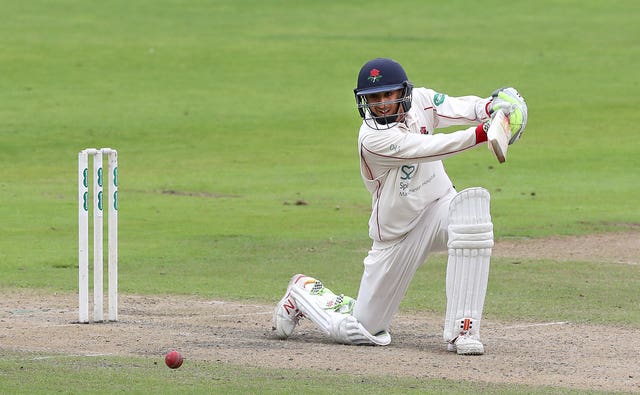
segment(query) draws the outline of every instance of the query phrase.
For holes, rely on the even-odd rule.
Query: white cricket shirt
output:
[[[413,88],[412,105],[404,121],[387,130],[378,130],[368,127],[364,121],[360,128],[358,141],[361,175],[365,185],[372,195],[372,211],[369,223],[369,235],[374,242],[374,246],[381,248],[394,244],[413,228],[415,221],[428,204],[442,197],[453,185],[445,170],[441,160],[476,146],[475,126],[488,117],[486,106],[491,99],[472,96],[450,97],[427,88]],[[451,133],[433,134],[435,129],[453,125],[475,125],[470,128]]]

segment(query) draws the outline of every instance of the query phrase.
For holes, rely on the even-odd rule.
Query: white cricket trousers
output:
[[[416,221],[415,227],[398,242],[390,247],[379,249],[372,247],[364,261],[364,268],[356,303],[354,308],[353,315],[371,334],[376,334],[383,330],[388,330],[391,322],[399,307],[418,268],[424,263],[431,252],[447,250],[449,214],[450,202],[457,192],[452,188],[445,196],[427,206],[424,211]]]

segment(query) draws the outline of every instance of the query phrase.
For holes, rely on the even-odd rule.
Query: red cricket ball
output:
[[[183,358],[180,352],[176,351],[177,350],[173,350],[169,352],[168,352],[165,357],[165,362],[168,367],[172,369],[176,369],[180,367],[181,366],[183,362]]]

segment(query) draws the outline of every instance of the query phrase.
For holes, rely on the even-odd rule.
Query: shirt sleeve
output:
[[[370,134],[361,141],[361,156],[366,162],[386,168],[395,167],[408,164],[441,160],[468,149],[476,145],[475,127],[466,129],[451,133],[430,135],[425,135],[406,132],[395,128],[383,133]]]
[[[491,100],[490,98],[483,98],[476,96],[467,96],[453,97],[427,89],[427,99],[430,103],[425,108],[425,110],[430,110],[434,112],[436,128],[443,128],[456,125],[473,125],[481,122],[489,117],[488,110],[488,106]]]

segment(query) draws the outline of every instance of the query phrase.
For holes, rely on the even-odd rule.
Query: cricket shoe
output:
[[[305,276],[301,274],[295,274],[289,282],[285,296],[281,299],[274,310],[272,322],[272,329],[279,339],[286,339],[291,335],[299,322],[304,316],[299,310],[290,294],[290,290],[297,280]]]
[[[293,277],[291,284],[292,284],[303,289],[315,298],[315,301],[320,308],[324,310],[336,312],[342,314],[352,314],[356,300],[343,294],[336,294],[325,286],[321,281],[314,278],[302,275],[298,275]]]
[[[448,343],[448,351],[455,352],[459,355],[480,355],[484,354],[484,349],[483,345],[479,340],[474,338],[466,332],[460,335],[450,343]]]

